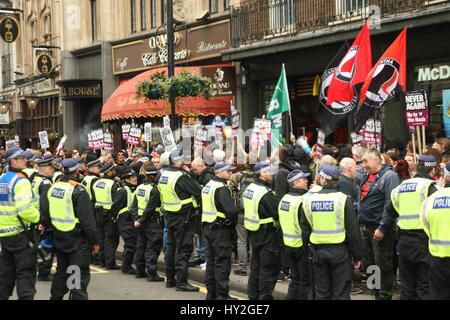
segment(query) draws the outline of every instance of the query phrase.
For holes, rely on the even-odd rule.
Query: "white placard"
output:
[[[235,113],[235,114],[231,116],[232,128],[234,129],[238,129],[240,126],[240,113]]]
[[[170,120],[169,116],[164,116],[163,119],[163,127],[170,127]]]
[[[196,135],[196,138],[197,140],[206,141],[207,139],[208,130],[202,128],[198,128]]]
[[[42,131],[38,133],[40,141],[41,147],[41,148],[45,149],[50,147],[48,138],[48,134],[47,131]]]
[[[145,136],[144,141],[147,142],[151,142],[152,140],[152,124],[149,122],[148,122],[144,124],[144,134]]]
[[[170,127],[164,127],[160,129],[160,133],[164,146],[165,146],[165,150],[170,152],[175,150],[176,148],[175,140],[171,129]]]
[[[322,130],[318,130],[317,144],[323,147],[325,143],[325,134]]]
[[[18,135],[15,135],[15,144],[16,146],[20,146],[20,140]]]

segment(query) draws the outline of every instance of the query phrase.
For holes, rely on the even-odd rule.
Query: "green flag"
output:
[[[281,74],[274,92],[270,105],[268,112],[268,119],[272,120],[272,136],[271,140],[272,148],[282,146],[282,113],[288,111],[290,112],[291,107],[290,106],[289,94],[284,64],[282,66]]]

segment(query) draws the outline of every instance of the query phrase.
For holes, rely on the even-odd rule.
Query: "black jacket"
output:
[[[362,261],[362,241],[358,223],[357,220],[352,199],[348,196],[345,204],[344,221],[344,226],[346,233],[346,237],[344,241],[347,245],[349,250],[353,257],[353,261]],[[300,220],[300,224],[302,232],[302,236],[303,244],[309,244],[310,236],[312,232],[311,226],[306,218],[302,203],[300,208],[301,216]],[[334,193],[339,192],[336,187],[328,186],[324,186],[317,194],[330,194]],[[315,247],[319,248],[324,245],[315,245]]]
[[[181,201],[192,197],[193,196],[199,206],[201,203],[201,188],[200,184],[196,181],[187,173],[183,169],[171,166],[164,169],[170,171],[178,171],[183,173],[176,183],[175,187],[175,191]],[[181,219],[185,220],[185,217],[189,212],[193,210],[193,206],[192,201],[191,203],[183,204],[179,212],[173,212],[165,211],[162,207],[161,210],[165,215],[167,226],[170,227],[173,220],[175,224]],[[163,171],[161,175],[165,175]]]
[[[280,198],[282,198],[289,190],[289,184],[287,181],[287,177],[288,175],[293,169],[289,164],[285,163],[279,163],[278,167],[278,171],[275,177],[274,178],[274,188],[276,195]]]
[[[154,186],[150,194],[150,199],[141,217],[138,216],[138,207],[137,198],[135,195],[132,205],[131,209],[131,213],[133,221],[139,221],[143,224],[150,219],[155,215],[160,215],[156,210],[157,208],[161,207],[161,203],[160,194],[158,189],[154,182],[149,180],[144,180],[143,183],[144,185],[150,184],[154,185]]]
[[[205,186],[215,175],[214,170],[210,167],[206,167],[200,174],[197,178],[197,182],[202,186]]]
[[[392,166],[383,164],[364,199],[358,202],[358,216],[360,224],[363,224],[371,226],[375,226],[384,233],[386,233],[387,229],[393,230],[394,225],[394,221],[391,214],[386,211],[389,206],[391,201],[390,196],[392,190],[400,184],[399,176],[392,170]],[[361,188],[367,180],[369,176],[368,172],[361,182]]]
[[[226,186],[217,189],[215,196],[215,204],[218,211],[224,213],[227,218],[231,220],[232,223],[231,227],[235,227],[237,223],[238,213],[238,209],[236,206],[231,194],[231,190]],[[227,181],[221,178],[215,176],[211,179],[218,182],[227,183]]]
[[[354,204],[355,210],[356,212],[357,210],[357,206],[360,193],[360,192],[359,188],[354,179],[352,179],[342,174],[340,174],[337,189],[351,198]]]
[[[264,219],[272,217],[277,224],[279,220],[278,209],[280,198],[273,193],[271,187],[271,183],[262,180],[258,178],[256,178],[254,183],[261,186],[264,186],[270,189],[270,191],[264,195],[260,201],[258,210],[259,220]],[[248,231],[250,241],[254,246],[258,246],[274,240],[275,240],[274,244],[279,247],[283,245],[283,242],[280,230],[273,227],[272,223],[261,225],[258,231]],[[274,236],[267,236],[271,234]],[[246,188],[248,189],[251,185]]]
[[[72,195],[72,201],[75,215],[79,220],[79,222],[74,230],[69,232],[62,232],[55,229],[52,225],[49,210],[49,204],[48,197],[44,195],[41,195],[40,200],[40,209],[42,217],[42,223],[49,231],[53,231],[53,236],[55,248],[63,252],[72,252],[78,249],[81,244],[98,245],[97,230],[93,207],[92,207],[88,193],[82,186],[76,186]],[[72,176],[68,175],[65,175],[60,178],[60,182],[67,182],[73,180],[79,183],[81,182]]]

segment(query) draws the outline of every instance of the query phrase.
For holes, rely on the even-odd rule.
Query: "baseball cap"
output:
[[[66,169],[70,172],[72,172],[79,168],[80,167],[80,163],[74,158],[68,158],[70,159],[66,159],[61,162],[61,166]]]
[[[338,168],[336,166],[330,165],[324,164],[326,165],[322,165],[319,169],[319,175],[324,178],[328,180],[332,180],[334,176],[339,176],[340,172]]]
[[[234,170],[237,168],[235,167],[234,167],[225,162],[221,162],[214,165],[214,172],[217,173],[228,170]]]
[[[291,183],[298,179],[302,178],[306,178],[306,177],[310,176],[310,173],[306,173],[300,170],[294,170],[288,174],[287,179],[288,183]]]
[[[13,159],[15,159],[19,157],[24,157],[28,159],[29,155],[29,152],[25,151],[19,147],[11,147],[6,151],[5,156],[6,160],[9,161]]]

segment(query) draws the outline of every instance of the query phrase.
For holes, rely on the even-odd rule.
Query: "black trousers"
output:
[[[213,229],[211,224],[207,223],[204,223],[203,230],[207,243],[207,260],[205,276],[205,280],[208,293],[211,297],[227,297],[229,292],[229,278],[231,270],[231,258],[233,246],[232,235],[232,230],[228,228]]]
[[[249,238],[252,251],[250,265],[250,271],[248,283],[248,296],[250,300],[273,300],[273,293],[281,268],[281,252],[282,246],[276,238],[274,230],[266,233],[267,242],[257,242],[253,240],[252,232],[249,232]]]
[[[352,275],[353,272],[349,250],[345,244],[328,245],[322,245],[316,248],[317,257],[318,261],[313,264],[315,299],[318,300],[350,300],[350,296]]]
[[[0,300],[8,300],[12,294],[15,286],[17,285],[17,293],[19,300],[32,300],[36,292],[35,288],[36,278],[37,253],[36,249],[30,247],[28,238],[24,231],[19,234],[14,236],[0,238],[1,247],[0,258]]]
[[[135,262],[138,273],[143,273],[146,268],[148,275],[156,275],[157,271],[157,260],[161,252],[162,247],[163,243],[163,229],[160,224],[158,220],[152,221],[145,221],[140,228],[136,229],[137,231],[137,247],[135,257]]]
[[[90,248],[86,241],[84,241],[77,250],[68,253],[60,251],[56,248],[57,266],[52,284],[51,291],[51,300],[62,300],[65,294],[70,291],[69,300],[88,300],[87,288],[90,281],[90,267],[91,255]]]
[[[400,298],[403,300],[427,300],[429,291],[428,278],[431,255],[429,254],[428,243],[428,239],[425,234],[421,237],[407,234],[400,234],[398,245],[399,253],[399,265],[401,285]]]
[[[130,268],[133,262],[136,251],[137,239],[137,235],[136,228],[134,228],[134,223],[131,217],[129,212],[125,212],[119,216],[117,223],[119,231],[121,236],[124,241],[124,246],[122,260],[122,269],[126,270]]]
[[[288,255],[290,259],[290,270],[291,280],[289,286],[287,295],[285,300],[308,300],[312,299],[312,286],[310,277],[309,273],[308,258],[308,251],[305,247],[295,248],[286,247]]]
[[[119,244],[120,236],[119,230],[117,224],[117,222],[113,222],[111,218],[107,217],[104,227],[105,233],[104,248],[105,266],[110,267],[116,265],[116,259],[115,254],[117,250]]]
[[[97,230],[98,238],[100,249],[99,254],[93,259],[98,260],[102,264],[106,263],[105,262],[105,255],[104,251],[105,241],[105,230],[106,218],[104,214],[103,213],[95,212],[97,224]]]
[[[193,250],[193,236],[195,232],[195,223],[191,221],[185,223],[186,214],[181,214],[177,217],[166,215],[166,225],[168,229],[168,235],[167,250],[165,254],[165,270],[167,278],[170,279],[176,278],[176,285],[183,285],[187,283],[188,273],[188,262]]]
[[[431,257],[431,260],[429,272],[429,298],[433,300],[450,300],[450,258],[445,258]]]
[[[39,276],[46,277],[50,275],[51,274],[51,270],[54,260],[55,255],[56,254],[52,253],[49,259],[40,263],[39,262],[37,266],[38,274]]]

